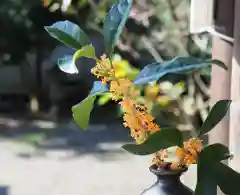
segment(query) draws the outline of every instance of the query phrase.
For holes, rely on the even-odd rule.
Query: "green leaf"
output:
[[[233,169],[222,163],[218,163],[212,168],[214,171],[215,178],[216,180],[218,185],[224,194],[231,195],[239,195],[240,193],[240,186],[239,188],[240,182],[240,173],[237,172],[233,170]]]
[[[104,93],[108,90],[107,86],[102,84],[100,81],[95,81],[92,89],[88,97],[86,98],[78,104],[72,107],[73,116],[74,120],[79,127],[84,130],[87,130],[89,123],[90,115],[94,105],[94,101],[95,101],[97,95],[100,95]]]
[[[214,64],[219,66],[220,67],[221,67],[226,70],[229,68],[221,61],[216,59],[211,59],[213,60],[206,60],[206,63]]]
[[[238,195],[240,194],[240,190],[239,186],[240,182],[240,174],[221,162],[218,162],[204,167],[198,166],[198,173],[197,184],[194,195],[215,195],[216,193],[216,187],[219,186],[221,190],[224,194],[231,195]]]
[[[110,10],[107,14],[104,21],[104,35],[106,52],[109,57],[111,57],[111,55],[114,49],[114,47],[116,43],[119,38],[123,28],[125,24],[129,14],[132,4],[132,0],[122,0],[118,3],[120,4],[114,4]]]
[[[69,21],[62,21],[54,23],[52,26],[46,26],[45,28],[48,33],[54,38],[67,45],[73,48],[79,49],[83,46],[87,45],[91,43],[88,36],[86,35],[84,31],[80,29],[77,25]]]
[[[197,184],[195,190],[194,195],[217,195],[217,183],[215,179],[209,175],[205,176],[207,175],[203,175],[200,177],[198,176],[197,180]],[[199,172],[203,172],[202,171],[198,166],[198,170],[197,171],[199,175]]]
[[[100,95],[108,91],[108,89],[107,85],[102,84],[102,82],[100,81],[95,81],[93,85],[92,89],[89,95],[90,96],[95,96]]]
[[[58,61],[58,66],[60,69],[61,70],[66,73],[73,74],[77,74],[78,72],[78,70],[73,60],[73,56],[72,55],[69,55],[65,56],[63,58],[59,58]]]
[[[216,171],[214,171],[215,167],[220,161],[225,160],[231,157],[229,150],[226,146],[216,143],[218,144],[213,144],[206,147],[202,150],[198,158],[197,167],[197,184],[194,195],[200,195],[204,194],[208,195],[216,194],[217,184],[218,184]]]
[[[94,59],[96,57],[95,54],[95,49],[92,45],[89,45],[85,46],[80,49],[76,51],[73,57],[74,63],[78,58],[83,57],[90,58]]]
[[[96,97],[94,96],[90,97],[88,97],[82,101],[78,104],[72,107],[73,116],[74,120],[78,126],[84,130],[87,130],[89,122],[90,115],[93,108],[94,102]]]
[[[146,155],[151,154],[158,151],[162,149],[165,149],[174,146],[182,146],[183,141],[182,134],[178,129],[174,128],[162,128],[161,131],[155,133],[149,136],[149,137],[144,143],[140,144],[126,144],[122,147],[126,150],[131,153],[138,155]]]
[[[81,57],[94,58],[95,58],[95,50],[93,46],[92,45],[88,45],[81,48],[82,49],[77,50],[73,56],[72,55],[68,55],[58,59],[58,65],[60,69],[64,72],[71,74],[77,74],[78,72],[78,70],[76,66],[76,60]]]
[[[112,97],[111,93],[106,93],[102,95],[101,95],[98,100],[98,105],[102,106],[106,104],[106,103],[112,99]]]
[[[218,60],[214,59],[210,60],[206,60],[200,59],[194,57],[188,56],[190,57],[176,57],[171,60],[162,66],[164,66],[164,68],[179,68],[183,67],[190,66],[189,70],[199,69],[198,66],[202,64],[205,64],[206,68],[207,67],[212,64],[218,65],[220,67],[226,70],[228,69],[226,65],[222,62]],[[186,70],[182,70],[185,71],[183,72],[188,71],[188,68]],[[194,64],[197,67],[195,68],[194,69]]]
[[[198,136],[201,136],[207,133],[217,125],[223,118],[227,113],[229,109],[230,105],[232,101],[230,100],[221,100],[217,102],[212,108],[206,119],[198,131]]]
[[[196,58],[190,57],[177,57],[163,64],[159,63],[155,63],[145,66],[136,79],[133,83],[138,85],[140,84],[144,84],[158,80],[162,77],[169,73],[186,73],[190,72],[206,67],[210,66],[211,64],[215,64],[225,69],[227,69],[227,67],[221,62],[217,60],[201,60]]]
[[[236,183],[237,181],[239,186],[239,174],[234,173],[234,171],[227,169],[230,168],[221,163],[222,160],[225,160],[231,157],[229,150],[227,147],[221,144],[213,144],[204,148],[200,154],[198,158],[197,167],[197,184],[194,195],[200,195],[204,194],[209,195],[216,194],[217,185],[219,185],[222,191],[229,195],[235,195],[239,194],[239,190],[238,193],[232,193],[235,191],[230,191],[232,187],[236,187]],[[233,186],[229,187],[229,183],[233,184]],[[225,166],[228,167],[224,170]]]
[[[201,152],[199,156],[199,160],[203,163],[208,165],[213,164],[220,161],[225,160],[231,157],[232,155],[230,153],[228,148],[224,145],[217,143],[215,144],[209,145],[204,148]]]

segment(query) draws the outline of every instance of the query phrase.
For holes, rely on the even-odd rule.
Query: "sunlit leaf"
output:
[[[112,99],[112,97],[111,93],[106,93],[102,95],[101,95],[98,100],[98,105],[102,105],[100,106],[104,105]]]
[[[69,21],[62,21],[54,23],[52,26],[46,26],[45,28],[48,33],[53,37],[66,45],[76,49],[80,49],[83,46],[87,45],[91,43],[88,37],[84,32],[84,31],[80,29],[77,25]]]
[[[229,109],[230,105],[232,101],[230,100],[221,100],[217,102],[212,108],[206,119],[200,128],[200,129],[196,130],[198,131],[198,136],[201,136],[207,133],[215,127],[223,118],[227,113]]]
[[[110,10],[105,17],[104,24],[104,32],[105,46],[106,52],[108,56],[111,56],[112,53],[115,45],[120,36],[120,35],[128,17],[132,4],[132,0],[119,0],[121,1],[117,4],[114,4]]]
[[[221,144],[217,143],[215,144],[209,145],[204,148],[201,153],[200,152],[199,159],[200,159],[202,163],[210,165],[211,164],[225,160],[231,157],[229,150],[226,146],[225,146]]]
[[[145,66],[138,76],[134,82],[134,84],[144,84],[158,80],[167,74],[172,73],[186,73],[194,71],[202,68],[207,67],[213,64],[215,64],[221,67],[222,68],[227,69],[227,68],[222,62],[215,60],[201,60],[196,58],[190,57],[177,57],[165,63],[155,63]]]
[[[71,74],[77,74],[78,72],[78,70],[76,66],[76,60],[81,57],[94,58],[95,58],[95,51],[93,46],[92,45],[88,45],[81,48],[82,49],[77,50],[73,56],[72,55],[68,55],[58,59],[58,65],[60,69],[64,72]]]
[[[194,57],[188,56],[190,57],[178,57],[174,58],[163,65],[164,68],[179,68],[187,66],[190,66],[189,69],[190,70],[194,69],[194,67],[192,67],[193,65],[197,66],[195,68],[198,69],[198,66],[202,64],[206,64],[205,68],[206,67],[208,67],[208,65],[214,64],[226,70],[228,69],[226,65],[222,62],[218,60],[214,59],[208,60],[199,59]],[[184,71],[188,71],[188,67],[186,70],[182,70]],[[201,68],[203,68],[202,66]],[[180,72],[182,72],[181,70]]]
[[[89,45],[85,46],[80,49],[76,51],[73,57],[74,63],[78,58],[83,57],[94,59],[96,57],[95,54],[95,49],[92,45]]]
[[[140,144],[126,144],[122,147],[126,150],[131,153],[138,155],[146,155],[151,154],[158,151],[162,149],[165,149],[174,146],[181,146],[183,142],[182,134],[178,129],[174,128],[162,128],[161,131],[155,133],[151,135],[150,136],[144,143]]]
[[[107,86],[102,84],[100,81],[95,81],[92,89],[88,97],[86,98],[78,104],[73,107],[72,108],[73,116],[74,120],[79,127],[84,130],[87,130],[92,109],[93,109],[94,103],[95,100],[97,95],[100,95],[104,93],[108,90]]]
[[[95,96],[100,95],[106,92],[108,89],[107,85],[102,84],[102,82],[100,81],[95,81],[92,88],[91,92],[90,92],[89,96]]]
[[[74,120],[79,127],[84,130],[87,130],[89,122],[91,112],[93,108],[94,102],[96,97],[94,96],[90,96],[85,99],[78,104],[72,107],[73,116]]]
[[[115,67],[115,72],[116,77],[121,78],[126,77],[131,80],[134,80],[136,78],[140,71],[137,69],[133,67],[132,68],[128,61],[124,60],[117,60],[113,59],[113,63]]]
[[[69,55],[65,56],[63,58],[59,58],[58,61],[58,66],[60,69],[61,70],[66,73],[73,74],[77,74],[78,72],[78,70],[73,59],[73,56],[72,55]]]

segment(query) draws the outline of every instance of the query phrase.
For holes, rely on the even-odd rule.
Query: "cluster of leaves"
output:
[[[116,65],[116,77],[125,77],[129,79],[130,80],[134,80],[136,78],[140,71],[139,69],[135,68],[132,66],[130,64],[127,60],[122,59],[122,57],[120,55],[114,54],[112,58],[112,63],[115,63]],[[108,92],[105,93],[99,96],[98,101],[98,105],[102,106],[109,102],[112,98],[112,94]]]
[[[198,160],[198,181],[195,193],[197,195],[208,194],[210,190],[214,190],[217,185],[227,194],[234,195],[239,194],[239,190],[237,184],[240,180],[240,174],[220,162],[231,157],[228,148],[220,144],[214,144],[205,147],[200,154]],[[59,61],[59,68],[68,73],[77,73],[78,71],[75,65],[75,60],[80,57],[84,57],[96,59],[94,49],[88,36],[76,25],[67,21],[62,21],[54,24],[46,28],[50,35],[67,45],[77,50],[73,56],[69,56]],[[208,67],[214,64],[226,69],[226,66],[221,62],[217,60],[203,60],[190,57],[177,57],[169,61],[162,63],[157,62],[145,66],[133,82],[136,85],[141,85],[159,80],[167,74],[172,73],[184,74],[191,73],[201,68]],[[105,52],[110,59],[117,41],[128,17],[132,4],[132,0],[121,0],[119,4],[114,4],[106,16],[104,22],[104,26]],[[172,146],[177,146],[181,147],[183,143],[183,137],[181,132],[176,128],[164,128],[160,131],[153,134],[142,144],[127,144],[122,147],[129,152],[139,155],[147,155]],[[81,129],[87,129],[90,115],[93,108],[96,97],[108,91],[108,86],[96,81],[88,97],[72,108],[74,119]],[[214,105],[202,126],[197,132],[196,138],[200,138],[217,125],[226,114],[231,104],[231,100],[221,100]],[[228,185],[230,181],[231,185]]]
[[[51,36],[57,39],[63,43],[77,50],[73,56],[66,56],[62,59],[59,60],[59,66],[62,71],[69,73],[77,73],[78,71],[75,65],[76,59],[80,57],[86,57],[95,59],[95,52],[90,40],[86,34],[76,25],[68,21],[61,21],[63,22],[58,22],[49,27],[44,28],[49,32]],[[104,23],[104,35],[106,54],[111,58],[115,45],[125,24],[131,8],[132,4],[132,0],[124,0],[120,4],[116,4],[112,7],[110,11],[106,16]],[[101,94],[107,91],[107,88],[100,83],[102,82],[95,82],[92,91],[89,96],[78,105],[72,108],[73,112],[73,117],[77,120],[75,120],[80,127],[87,130],[88,125],[88,121],[90,116],[96,96]],[[83,117],[79,116],[79,114],[82,114],[82,107],[85,111],[85,116]]]
[[[170,59],[174,56],[187,56],[189,55],[205,59],[211,57],[211,39],[208,34],[194,35],[189,34],[189,16],[190,0],[177,1],[173,0],[138,0],[133,2],[132,8],[130,12],[129,19],[127,24],[128,28],[124,30],[116,46],[118,53],[133,64],[135,67],[142,68],[144,64],[148,64],[155,60],[159,62]],[[208,91],[209,79],[211,67],[204,69],[205,74],[204,78],[197,72],[192,75],[184,76],[168,75],[168,77],[174,84],[176,80],[184,80],[186,92],[176,101],[172,102],[167,106],[155,105],[156,114],[160,118],[162,123],[172,125],[178,125],[179,129],[188,130],[192,128],[198,128],[200,124],[204,121],[209,110]],[[84,18],[87,27],[103,33],[101,26],[102,20],[106,14],[108,9],[117,0],[93,0],[89,1],[83,0],[78,0],[74,1],[68,0],[42,0],[49,3],[54,7],[62,8],[67,6],[69,9],[61,10],[66,13],[71,14],[80,21]],[[92,10],[83,16],[83,11],[87,8]],[[103,99],[110,99],[107,93]]]
[[[150,82],[152,83],[146,85],[142,85],[140,88],[144,95],[137,98],[137,101],[142,103],[143,104],[149,103],[151,110],[152,115],[154,109],[155,111],[155,107],[159,112],[159,106],[163,109],[170,108],[168,107],[173,107],[175,101],[179,100],[181,96],[185,90],[185,83],[183,82],[179,82],[175,84],[174,84],[169,81],[163,81],[159,83],[157,82]],[[132,81],[136,79],[136,78],[140,72],[140,70],[131,66],[129,62],[128,61],[123,59],[120,55],[115,54],[112,59],[112,63],[116,65],[115,70],[116,77],[122,77],[127,78]],[[108,92],[105,93],[99,96],[98,101],[98,105],[102,106],[112,100],[112,94]],[[120,114],[122,114],[122,110],[120,105],[120,109]]]
[[[121,42],[118,46],[120,50],[126,51],[132,53],[129,55],[136,56],[133,58],[139,58],[143,59],[145,57],[141,56],[143,50],[148,53],[147,58],[150,59],[149,55],[155,59],[165,59],[177,55],[185,55],[189,54],[201,57],[205,57],[209,56],[209,36],[205,36],[198,37],[189,35],[188,30],[189,12],[187,11],[190,6],[190,2],[187,0],[180,1],[168,0],[139,0],[137,1],[133,1],[132,9],[130,13],[131,23],[133,27],[124,32],[121,38]],[[79,0],[75,1],[69,0],[62,0],[58,1],[54,0],[43,0],[44,4],[47,5],[51,4],[50,9],[59,8],[64,12],[71,13],[79,17],[78,14],[79,10],[85,6],[89,6],[92,10],[86,18],[88,24],[89,22],[93,28],[97,28],[101,31],[99,27],[106,14],[108,9],[117,0],[101,0],[103,1],[93,0],[89,1],[85,0]],[[193,42],[197,41],[201,45],[201,49]],[[201,51],[203,46],[205,51],[208,50],[208,52]]]

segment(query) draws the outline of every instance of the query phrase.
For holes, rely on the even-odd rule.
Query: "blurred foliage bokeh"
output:
[[[190,0],[135,0],[128,21],[120,39],[117,44],[116,54],[125,60],[121,63],[126,72],[120,70],[120,74],[134,74],[146,64],[156,61],[160,62],[178,56],[186,56],[190,55],[200,58],[211,58],[211,40],[209,34],[191,35],[188,28],[189,18]],[[0,66],[13,64],[18,65],[24,60],[29,52],[35,54],[37,60],[30,63],[36,65],[36,70],[41,70],[41,64],[46,58],[50,57],[50,53],[58,45],[47,34],[44,30],[44,26],[53,24],[54,22],[62,20],[69,20],[79,25],[84,29],[102,34],[101,28],[105,15],[115,0],[5,0],[1,2],[0,11],[0,22],[1,26],[0,39]],[[208,88],[211,78],[202,76],[199,72],[191,76],[171,75],[160,83],[154,84],[161,88],[168,87],[169,93],[174,94],[172,88],[175,90],[178,95],[174,100],[169,102],[165,95],[155,100],[162,103],[157,106],[157,114],[162,119],[167,118],[167,124],[171,119],[175,123],[182,125],[182,129],[188,129],[200,125],[205,116],[208,111]],[[107,95],[100,98],[99,104],[104,104],[110,99]],[[41,74],[36,73],[37,83],[42,82]],[[184,83],[183,91],[178,88]],[[129,70],[134,69],[134,73]]]
[[[142,64],[146,62],[155,60],[159,61],[171,58],[177,55],[191,55],[204,58],[209,57],[210,45],[210,40],[208,35],[194,36],[190,35],[188,29],[190,0],[136,0],[133,6],[127,26],[118,45],[118,49],[129,57]],[[1,36],[0,42],[1,50],[1,60],[7,61],[8,59],[17,60],[33,47],[38,45],[40,40],[44,39],[50,41],[49,37],[45,37],[43,26],[49,25],[58,20],[68,19],[80,24],[84,28],[88,28],[100,31],[103,19],[106,13],[115,0],[4,0],[1,4],[0,10]]]
[[[190,35],[188,29],[190,0],[136,0],[130,13],[130,17],[128,21],[127,26],[118,44],[118,49],[123,52],[130,53],[129,55],[136,60],[140,59],[144,65],[144,61],[150,61],[154,59],[159,61],[171,58],[177,55],[191,55],[203,58],[209,57],[210,41],[208,36],[194,36]],[[82,10],[85,7],[89,7],[90,11],[86,18],[86,25],[91,28],[101,31],[102,22],[109,8],[117,0],[61,0],[56,2],[52,0],[43,0],[44,5],[48,7],[52,11],[61,10],[61,11],[75,16],[76,20],[81,21],[82,15]]]

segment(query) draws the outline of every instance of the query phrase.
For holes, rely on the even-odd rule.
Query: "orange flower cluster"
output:
[[[117,77],[116,72],[117,64],[111,64],[111,62],[106,56],[102,56],[100,60],[97,60],[97,65],[90,71],[95,75],[102,80],[103,83],[110,82],[110,92],[112,95],[112,99],[116,101],[120,100],[120,104],[125,112],[123,117],[124,121],[124,126],[129,128],[131,131],[131,136],[135,139],[137,143],[141,143],[145,141],[149,134],[160,130],[160,127],[154,122],[154,118],[151,115],[148,106],[139,104],[136,100],[136,97],[140,95],[140,91],[133,85],[131,81],[126,78]]]
[[[164,149],[166,150],[161,150],[158,152],[154,153],[154,156],[152,160],[152,163],[158,166],[160,166],[163,162],[164,164],[164,159],[168,158],[168,150]]]
[[[110,91],[112,95],[112,99],[116,101],[120,100],[118,99],[123,99],[124,96],[128,96],[135,99],[136,97],[140,95],[140,91],[133,86],[131,81],[125,78],[119,78],[110,82]]]
[[[95,75],[98,78],[102,80],[102,83],[106,84],[108,82],[112,80],[114,76],[114,69],[112,68],[111,61],[105,56],[107,55],[103,55],[99,61],[98,59],[95,67],[91,69],[91,73]]]
[[[123,120],[124,118],[124,126],[129,128],[131,132],[131,136],[136,140],[136,143],[141,144],[147,139],[149,135],[160,130],[160,128],[154,121],[154,119],[150,112],[148,105],[143,105],[137,102],[136,98],[140,95],[140,91],[133,85],[131,81],[124,77],[116,76],[116,64],[112,64],[110,60],[104,55],[101,59],[97,61],[96,65],[91,71],[94,75],[101,79],[105,85],[108,81],[110,84],[110,92],[114,101],[120,101],[119,103],[123,109],[124,113]],[[196,139],[191,139],[183,143],[185,147],[177,149],[177,155],[179,158],[179,165],[187,165],[195,163],[197,159],[198,155],[202,148],[201,141]],[[162,150],[154,154],[153,163],[157,165],[161,165],[168,156],[167,150]],[[155,95],[159,92],[154,88],[148,88],[148,93],[150,89],[151,94]],[[173,163],[174,165],[178,165],[178,163]]]
[[[198,158],[198,154],[201,152],[202,148],[202,144],[201,140],[194,138],[192,138],[187,141],[184,142],[183,148],[178,148],[176,152],[177,155],[180,161],[180,164],[189,166],[191,164],[196,164]]]
[[[148,85],[145,89],[145,96],[147,100],[155,101],[157,98],[158,94],[160,90],[158,85]]]
[[[144,142],[148,136],[150,134],[160,130],[160,127],[154,122],[154,118],[150,115],[149,110],[149,108],[145,105],[141,105],[127,97],[125,97],[120,103],[124,110],[124,114],[123,118],[125,122],[124,121],[124,126],[127,127],[131,130],[131,135],[136,141],[139,144]]]

